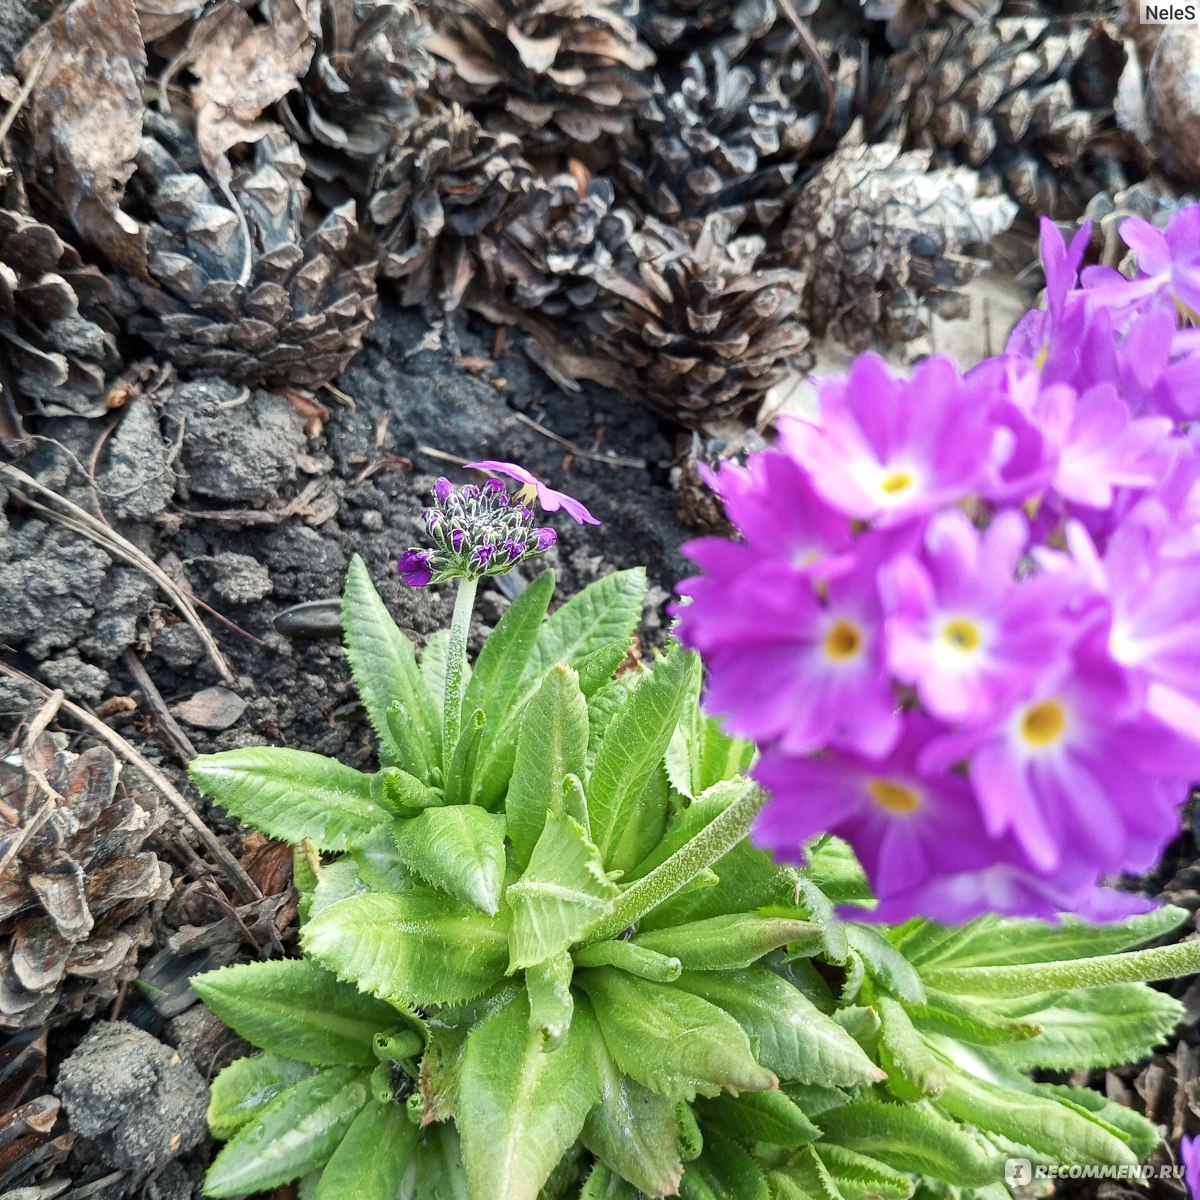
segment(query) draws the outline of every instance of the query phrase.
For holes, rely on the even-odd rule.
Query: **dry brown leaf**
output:
[[[144,40],[149,44],[163,37],[194,18],[199,6],[199,0],[135,0],[141,23]]]
[[[298,0],[276,0],[270,25],[256,25],[241,7],[222,7],[200,20],[192,38],[196,51],[190,66],[198,81],[193,97],[198,145],[206,167],[222,180],[231,176],[226,153],[233,146],[260,140],[274,125],[258,120],[263,111],[296,87],[308,68],[314,48],[306,10]]]
[[[183,721],[195,727],[212,730],[224,730],[237,722],[246,708],[246,701],[230,690],[219,686],[214,686],[199,691],[189,699],[172,706],[172,712]]]
[[[17,67],[24,78],[46,57],[28,104],[29,129],[38,173],[55,192],[76,230],[85,240],[130,274],[145,275],[145,231],[120,206],[126,184],[134,171],[142,129],[143,104],[142,93],[147,61],[134,0],[73,0],[33,37],[19,56]]]

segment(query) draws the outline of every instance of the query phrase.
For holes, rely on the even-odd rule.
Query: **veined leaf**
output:
[[[587,838],[578,822],[563,813],[551,811],[521,879],[509,886],[504,896],[513,913],[510,936],[510,972],[566,952],[608,913],[619,890],[606,876],[596,848]]]
[[[745,796],[754,785],[748,780],[741,779],[723,782],[713,786],[675,814],[663,836],[646,857],[622,877],[627,882],[631,882],[644,876],[671,856],[735,802]],[[769,856],[763,855],[769,863]]]
[[[409,1120],[402,1105],[371,1099],[355,1118],[322,1172],[314,1200],[394,1200],[421,1134],[420,1129]]]
[[[620,1071],[609,1053],[590,1010],[584,1002],[580,1007],[579,1019],[590,1023],[592,1032],[589,1042],[599,1086],[599,1101],[589,1113],[581,1135],[583,1143],[598,1159],[636,1187],[644,1195],[657,1197],[676,1194],[683,1168],[679,1150],[679,1127],[675,1102],[646,1088]]]
[[[224,1141],[230,1139],[281,1093],[293,1084],[315,1073],[315,1067],[271,1052],[235,1060],[220,1072],[211,1085],[207,1115],[208,1126],[214,1137]]]
[[[475,663],[472,677],[463,696],[463,712],[484,711],[491,729],[502,729],[512,714],[525,667],[542,626],[555,584],[554,571],[546,570],[530,583],[512,603],[485,642]]]
[[[714,1005],[675,986],[653,983],[607,967],[578,972],[575,979],[590,999],[610,1054],[621,1070],[653,1091],[676,1100],[693,1100],[697,1094],[712,1096],[724,1089],[733,1092],[764,1090],[777,1086],[777,1077],[754,1060],[747,1035],[736,1020]]]
[[[501,978],[506,964],[508,945],[508,918],[503,909],[498,917],[487,917],[476,909],[460,907],[442,897],[372,893],[352,897],[315,915],[303,931],[302,940],[306,951],[341,978],[352,980],[365,990],[392,1001],[419,1006],[464,1001],[480,995]]]
[[[588,737],[587,766],[590,771],[604,734],[610,723],[631,697],[639,681],[638,672],[628,671],[606,683],[587,703],[588,723]]]
[[[483,711],[476,708],[464,722],[454,752],[445,772],[444,785],[447,804],[466,804],[471,797],[477,761],[481,748],[485,740],[483,735],[486,719]]]
[[[798,944],[815,949],[819,946],[822,932],[819,926],[803,920],[777,917],[761,917],[754,913],[732,913],[667,928],[643,932],[633,938],[635,944],[679,960],[685,969],[723,971],[747,967],[771,951],[785,945]]]
[[[771,1200],[771,1195],[764,1172],[747,1151],[735,1141],[719,1132],[711,1129],[706,1131],[703,1151],[695,1163],[687,1168],[681,1182],[680,1194],[684,1200]]]
[[[607,868],[627,870],[644,858],[662,835],[666,817],[665,803],[652,807],[642,804],[643,796],[660,766],[683,703],[682,689],[694,665],[692,658],[676,644],[652,671],[642,676],[631,697],[609,722],[593,763],[587,789],[591,833]]]
[[[461,1067],[457,1121],[471,1194],[477,1198],[497,1196],[510,1200],[536,1200],[542,1186],[566,1150],[574,1143],[599,1093],[587,1025],[574,1023],[557,1049],[546,1053],[540,1031],[529,1029],[530,1009],[523,991],[511,1003],[476,1027],[468,1037]]]
[[[397,846],[394,834],[401,821],[391,820],[381,824],[366,837],[356,840],[350,848],[350,858],[336,861],[352,861],[365,890],[392,893],[416,893],[428,895],[431,890],[418,875],[409,869],[403,861]]]
[[[682,965],[679,960],[639,946],[627,940],[610,939],[581,946],[573,950],[572,956],[577,967],[582,968],[612,966],[642,978],[665,983],[672,982],[678,978],[682,970]]]
[[[324,909],[350,896],[363,894],[367,889],[367,885],[362,879],[355,859],[351,856],[343,856],[323,865],[319,869],[316,888],[310,901],[307,919],[311,919]]]
[[[443,807],[427,809],[418,816],[396,822],[393,828],[394,840],[403,863],[432,885],[492,916],[497,913],[503,886],[506,858],[504,845],[505,819],[502,814],[492,814],[472,805],[448,805]]]
[[[816,1153],[846,1200],[906,1200],[914,1194],[914,1183],[910,1177],[873,1158],[830,1143],[822,1143]]]
[[[341,982],[328,971],[308,960],[276,960],[230,966],[193,977],[192,985],[199,996],[222,1021],[247,1040],[271,1052],[314,1065],[373,1065],[372,1037],[398,1023],[397,1013],[388,1004],[359,992],[353,985]]]
[[[449,647],[449,629],[439,629],[429,636],[419,657],[419,671],[422,687],[423,708],[426,714],[426,725],[434,733],[439,763],[441,754],[441,728],[444,704],[446,671]],[[470,682],[470,665],[465,663],[464,686]]]
[[[1093,1089],[1043,1083],[1034,1083],[1024,1076],[1006,1080],[1009,1086],[1016,1086],[1034,1095],[1046,1097],[1071,1105],[1077,1110],[1092,1114],[1125,1141],[1137,1161],[1144,1162],[1151,1155],[1161,1142],[1158,1130],[1148,1119],[1125,1105],[1109,1100]]]
[[[397,767],[385,767],[371,777],[371,796],[373,801],[393,816],[408,817],[426,809],[440,806],[446,802],[442,792],[426,785],[415,777]]]
[[[646,584],[644,568],[610,574],[588,585],[542,623],[532,651],[523,668],[510,711],[520,715],[552,667],[561,664],[581,671],[579,683],[585,697],[603,684],[623,658],[640,616]],[[480,783],[476,801],[489,809],[500,799],[512,773],[520,720],[503,729],[497,729],[478,765]]]
[[[866,901],[875,901],[862,868],[849,845],[842,839],[827,835],[820,838],[808,851],[808,864],[803,873],[835,904],[859,903]]]
[[[777,1200],[846,1200],[819,1156],[810,1148],[804,1148],[783,1167],[772,1172],[767,1178]]]
[[[619,1175],[613,1172],[601,1162],[597,1162],[593,1167],[579,1194],[579,1200],[639,1200],[639,1195],[634,1187]]]
[[[915,1025],[922,1030],[944,1034],[966,1043],[985,1046],[1029,1039],[1038,1035],[1042,1031],[1035,1016],[1018,1020],[1001,1015],[985,1004],[928,988],[925,1004],[907,1006],[907,1010]]]
[[[953,1116],[1060,1161],[1085,1164],[1136,1164],[1137,1160],[1123,1139],[1096,1116],[1050,1098],[1017,1092],[956,1071],[946,1071],[946,1087],[939,1100],[939,1107]]]
[[[712,1099],[695,1101],[697,1113],[706,1126],[730,1131],[752,1141],[793,1148],[820,1139],[821,1131],[783,1091],[744,1093],[735,1099],[724,1095]]]
[[[367,1074],[361,1069],[342,1067],[325,1069],[292,1085],[267,1106],[220,1151],[205,1176],[205,1194],[218,1198],[237,1197],[274,1188],[324,1166],[368,1099]]]
[[[1038,1009],[1032,1018],[1042,1027],[1042,1033],[1034,1038],[995,1047],[992,1053],[1018,1069],[1044,1068],[1064,1070],[1107,1067],[1137,1061],[1167,1039],[1184,1013],[1183,1006],[1168,994],[1141,984],[1121,984],[1057,994],[1052,1004]],[[997,1005],[1003,1013],[1002,1000]]]
[[[549,811],[561,807],[565,777],[571,773],[582,779],[587,738],[587,708],[574,670],[560,665],[551,669],[522,715],[516,753],[505,806],[510,840],[518,868],[527,866]]]
[[[547,1050],[555,1049],[567,1033],[573,1017],[574,1001],[570,985],[574,969],[570,955],[565,952],[531,966],[524,972],[530,1010],[530,1028],[540,1032]]]
[[[878,995],[874,1003],[880,1019],[879,1048],[880,1064],[887,1073],[887,1088],[901,1100],[914,1101],[940,1095],[945,1085],[945,1072],[899,1002],[887,995]]]
[[[342,851],[389,815],[372,801],[371,776],[317,754],[280,747],[251,747],[196,757],[189,765],[189,775],[200,791],[242,821],[273,837],[296,844],[308,837],[321,850]]]
[[[439,762],[438,741],[428,720],[427,700],[411,643],[396,625],[373,584],[361,556],[353,555],[347,574],[342,610],[347,649],[354,681],[379,740],[381,764],[398,766],[428,783],[430,769]],[[407,719],[401,724],[387,721],[387,710],[394,700],[399,702]]]
[[[953,968],[997,966],[1062,961],[1113,954],[1158,938],[1177,928],[1188,916],[1186,910],[1171,906],[1165,906],[1120,922],[1092,924],[1067,915],[1058,926],[1035,920],[981,920],[964,927],[962,936],[951,939],[922,960],[922,967]]]
[[[319,878],[320,866],[320,851],[309,838],[293,847],[293,885],[298,895],[298,921],[302,924],[308,919]]]
[[[925,999],[924,986],[920,977],[912,966],[876,929],[848,922],[845,926],[846,938],[851,948],[860,954],[871,976],[895,996],[912,1003],[922,1003]]]
[[[863,1099],[823,1114],[820,1122],[827,1140],[884,1160],[895,1168],[965,1186],[985,1186],[1003,1177],[1003,1161],[995,1149],[978,1136],[944,1117],[928,1102],[905,1105]]]
[[[463,1163],[460,1140],[452,1120],[425,1126],[413,1158],[413,1169],[406,1175],[401,1188],[395,1195],[395,1200],[472,1200]]]
[[[764,966],[752,966],[735,972],[684,972],[674,987],[685,989],[727,1012],[749,1036],[757,1040],[759,1060],[782,1078],[831,1087],[877,1083],[885,1076],[847,1032],[786,981]]]

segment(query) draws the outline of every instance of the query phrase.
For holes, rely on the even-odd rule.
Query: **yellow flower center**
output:
[[[535,486],[527,483],[522,486],[513,496],[513,500],[517,503],[523,505],[531,505],[536,498],[537,494]]]
[[[964,619],[951,619],[945,623],[942,629],[942,637],[953,648],[963,653],[969,653],[977,649],[981,640],[978,628],[974,623]]]
[[[899,813],[910,813],[917,810],[921,803],[919,795],[911,789],[886,780],[870,779],[867,783],[867,789],[872,799],[878,804],[889,811]]]
[[[882,479],[879,485],[884,492],[890,495],[895,495],[909,489],[914,483],[913,477],[909,472],[898,471],[889,474]]]
[[[1062,704],[1056,700],[1046,700],[1027,709],[1021,721],[1020,730],[1022,736],[1028,744],[1036,748],[1041,748],[1051,744],[1061,738],[1067,726],[1067,714]]]
[[[1048,358],[1049,352],[1049,344],[1045,343],[1039,350],[1035,358],[1035,367],[1040,370],[1043,369]]]
[[[830,658],[841,661],[855,657],[861,650],[862,638],[858,629],[852,623],[840,618],[833,625],[825,637],[824,648]]]

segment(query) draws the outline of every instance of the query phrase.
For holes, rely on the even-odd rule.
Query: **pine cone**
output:
[[[110,751],[97,745],[76,756],[58,748],[46,734],[36,741],[29,762],[14,755],[0,762],[0,858],[7,863],[0,880],[0,1028],[30,1028],[83,1011],[87,1015],[136,975],[136,951],[151,939],[151,904],[170,895],[170,871],[149,852],[139,851],[152,826],[152,815],[117,789],[118,765]]]
[[[1002,0],[860,0],[864,15],[870,19],[886,22],[886,33],[888,41],[892,46],[901,47],[908,45],[913,36],[932,24],[937,24],[954,13],[973,23],[993,20],[1001,9]]]
[[[235,171],[230,190],[240,210],[218,196],[204,179],[190,136],[175,120],[147,112],[146,128],[130,190],[148,228],[148,280],[123,280],[130,315],[127,326],[185,374],[218,374],[240,385],[272,387],[292,385],[315,388],[335,377],[359,349],[376,301],[373,264],[360,264],[349,250],[357,232],[353,201],[334,209],[310,232],[304,226],[309,194],[302,181],[305,165],[296,145],[277,127],[255,144],[252,159]]]
[[[598,282],[620,302],[589,319],[599,351],[638,372],[634,395],[662,415],[689,426],[736,412],[758,401],[808,343],[808,330],[795,318],[801,303],[802,278],[795,271],[755,269],[766,245],[760,236],[732,238],[732,223],[723,214],[710,214],[694,239],[649,217],[629,239],[637,270],[601,272]]]
[[[641,212],[675,223],[701,220],[711,211],[726,211],[739,224],[749,218],[752,228],[766,228],[783,212],[785,193],[818,127],[815,114],[803,120],[772,76],[744,64],[732,65],[720,49],[708,55],[694,54],[687,60],[680,85],[672,92],[657,78],[654,95],[639,107],[632,133],[621,153],[618,166],[620,177]]]
[[[662,54],[687,55],[698,49],[719,49],[731,59],[739,58],[751,43],[767,34],[780,16],[776,0],[644,0],[637,23],[646,41]],[[813,2],[795,5],[804,16],[817,6]]]
[[[77,1137],[74,1132],[53,1133],[61,1110],[61,1101],[49,1092],[46,1067],[47,1029],[21,1031],[0,1042],[0,1194],[8,1200],[59,1195],[69,1182],[51,1183],[43,1190],[34,1186],[22,1189],[21,1184],[31,1185],[49,1175],[67,1156]]]
[[[488,132],[469,114],[457,106],[438,109],[395,144],[377,176],[367,215],[379,239],[380,275],[400,283],[402,304],[421,304],[435,295],[446,309],[456,308],[476,271],[475,251],[485,230],[494,230],[515,199],[529,189],[534,173],[521,156],[521,142],[511,134]]]
[[[334,204],[349,196],[364,200],[380,160],[400,132],[420,119],[414,95],[427,90],[435,65],[422,44],[428,30],[410,0],[370,0],[360,5],[339,0],[321,11],[321,38],[303,85],[279,104],[279,118],[302,149],[311,183]]]
[[[16,402],[21,397],[46,412],[89,416],[103,410],[107,378],[119,359],[115,342],[116,323],[109,309],[114,299],[112,288],[97,268],[83,265],[80,255],[49,227],[16,208],[0,207],[0,441],[13,454],[24,440]]]
[[[440,61],[437,83],[445,98],[471,108],[489,128],[518,134],[531,149],[558,150],[596,141],[602,134],[619,134],[627,125],[635,105],[649,96],[648,72],[656,60],[653,51],[639,39],[632,17],[637,11],[636,0],[451,0],[432,9],[436,30],[426,46]]]
[[[1103,265],[1118,267],[1131,253],[1119,235],[1119,226],[1129,217],[1140,217],[1163,229],[1175,213],[1183,208],[1200,203],[1200,195],[1176,195],[1155,182],[1147,180],[1114,194],[1099,194],[1090,201],[1083,216],[1093,223],[1092,245],[1096,261]]]
[[[635,225],[631,212],[614,207],[615,195],[612,183],[605,177],[594,177],[583,183],[570,173],[537,181],[527,194],[515,201],[510,216],[486,250],[480,249],[492,294],[500,292],[517,308],[557,319],[594,308],[602,292],[596,281],[597,274],[610,269],[619,261]]]
[[[1113,126],[1112,100],[1125,58],[1123,50],[1099,22],[1030,18],[1006,18],[979,25],[959,19],[916,35],[907,50],[892,56],[874,86],[867,120],[873,139],[896,138],[909,147],[935,149],[998,180],[1014,199],[1031,212],[1069,218],[1078,215],[1094,193],[1124,186],[1124,175],[1115,155],[1098,144],[1099,134]]]
[[[785,259],[807,274],[806,311],[814,332],[829,333],[857,349],[878,342],[905,343],[925,330],[924,305],[944,316],[966,316],[968,301],[954,290],[975,276],[982,265],[964,253],[972,245],[985,245],[1009,227],[1018,208],[1005,196],[980,197],[978,175],[963,167],[930,170],[930,151],[901,152],[899,145],[887,144],[849,144],[838,150],[799,194],[783,236]]]

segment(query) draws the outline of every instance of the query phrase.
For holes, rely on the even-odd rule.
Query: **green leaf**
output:
[[[511,1003],[476,1027],[468,1037],[461,1068],[457,1122],[461,1137],[463,1157],[473,1198],[502,1197],[506,1200],[536,1200],[538,1192],[566,1150],[574,1143],[599,1093],[587,1026],[574,1023],[557,1049],[546,1053],[540,1031],[529,1029],[530,1009],[523,991]]]
[[[733,1140],[716,1131],[710,1129],[705,1132],[705,1145],[700,1157],[686,1169],[681,1183],[680,1194],[683,1200],[771,1200],[771,1194],[763,1171],[746,1150]]]
[[[350,857],[366,890],[394,893],[416,893],[428,895],[430,890],[418,876],[408,869],[401,857],[395,841],[395,831],[402,821],[390,820],[381,824],[366,837],[356,840],[350,848]]]
[[[845,934],[850,947],[861,955],[869,973],[876,982],[901,999],[913,1003],[922,1003],[926,996],[921,978],[901,953],[896,950],[877,930],[848,922],[845,926]]]
[[[284,1090],[221,1150],[205,1175],[204,1192],[218,1198],[237,1197],[274,1188],[324,1166],[368,1099],[367,1075],[360,1068],[328,1068]]]
[[[315,915],[302,932],[304,950],[340,977],[390,1001],[417,1006],[464,1001],[480,995],[502,977],[507,958],[508,924],[504,910],[496,919],[438,897],[371,893],[352,897]]]
[[[395,1103],[382,1103],[372,1098],[358,1114],[322,1172],[315,1200],[394,1200],[421,1135],[421,1130],[409,1120],[403,1107]]]
[[[720,1008],[675,986],[656,984],[608,967],[577,972],[576,983],[588,994],[609,1051],[620,1070],[652,1090],[676,1100],[692,1100],[698,1094],[713,1096],[723,1089],[733,1092],[764,1090],[777,1086],[776,1076],[755,1061],[747,1035],[737,1021]]]
[[[679,1149],[679,1127],[675,1102],[653,1092],[620,1071],[609,1053],[586,1002],[580,1009],[580,1019],[591,1022],[592,1034],[589,1040],[599,1087],[599,1101],[589,1113],[581,1135],[582,1142],[592,1154],[644,1194],[657,1197],[675,1194],[683,1169]]]
[[[367,889],[367,885],[360,876],[358,865],[352,856],[344,856],[320,867],[316,887],[311,900],[307,919],[311,920],[320,912],[338,902],[351,896],[363,894]]]
[[[1005,1080],[1011,1086],[1016,1086],[1032,1094],[1051,1098],[1072,1105],[1075,1109],[1092,1114],[1125,1141],[1138,1163],[1147,1160],[1162,1141],[1156,1128],[1148,1119],[1125,1105],[1109,1100],[1093,1089],[1043,1083],[1034,1083],[1023,1076],[1016,1080]]]
[[[713,786],[675,814],[663,836],[646,857],[622,878],[630,882],[643,877],[681,848],[734,803],[743,797],[753,785],[745,779],[723,782]],[[769,856],[763,856],[769,864]]]
[[[952,939],[923,959],[921,965],[956,968],[998,966],[1060,961],[1113,954],[1156,939],[1178,928],[1188,917],[1187,911],[1170,905],[1119,922],[1096,925],[1067,915],[1058,926],[1039,921],[985,918],[966,927],[970,935]]]
[[[525,979],[530,1009],[530,1027],[540,1032],[543,1037],[545,1048],[549,1050],[558,1046],[570,1027],[575,1003],[570,986],[574,968],[570,955],[565,952],[526,968]]]
[[[328,971],[307,960],[276,960],[225,967],[196,976],[190,981],[197,994],[222,1021],[247,1040],[271,1052],[314,1065],[373,1064],[372,1038],[376,1032],[398,1024],[397,1014],[389,1005],[359,992],[353,985],[340,982]]]
[[[827,1140],[881,1159],[896,1169],[926,1175],[962,1186],[983,1186],[1003,1178],[1003,1161],[995,1150],[979,1137],[944,1117],[928,1102],[907,1106],[864,1099],[823,1114],[821,1121]]]
[[[371,796],[373,801],[391,815],[399,817],[408,817],[428,808],[440,806],[446,802],[443,793],[426,785],[415,777],[397,767],[385,767],[372,777]]]
[[[569,774],[583,777],[587,735],[587,707],[575,671],[560,664],[549,671],[521,718],[516,754],[505,804],[509,836],[518,868],[526,866],[540,835],[548,813],[561,805],[565,778]]]
[[[644,568],[618,572],[593,582],[556,611],[542,624],[533,650],[525,664],[511,710],[519,715],[553,666],[562,664],[580,671],[579,683],[585,697],[605,682],[623,659],[639,618],[646,585]],[[479,791],[475,800],[489,809],[502,797],[512,771],[520,721],[515,721],[508,730],[497,729],[479,764]]]
[[[438,732],[438,748],[440,752],[440,730],[445,691],[445,680],[450,638],[449,628],[442,628],[429,635],[419,659],[419,670],[426,710],[429,715],[428,723],[435,726]]]
[[[747,1139],[785,1147],[797,1147],[821,1138],[821,1130],[809,1120],[802,1109],[781,1090],[743,1094],[735,1099],[724,1095],[708,1100],[696,1100],[696,1112],[705,1126],[727,1130]]]
[[[396,1193],[396,1200],[470,1200],[471,1196],[462,1159],[461,1144],[453,1122],[430,1124],[421,1131],[421,1139],[413,1158],[414,1169],[405,1178],[403,1187]]]
[[[611,966],[642,978],[665,983],[672,982],[678,978],[682,970],[682,965],[678,959],[668,957],[625,940],[611,939],[578,947],[572,952],[575,965],[580,968]]]
[[[685,971],[675,986],[690,992],[727,1012],[750,1037],[756,1039],[759,1060],[782,1078],[830,1087],[877,1083],[885,1076],[848,1033],[785,980],[764,966],[753,966],[742,970],[718,973]]]
[[[477,708],[463,724],[451,761],[446,771],[444,782],[446,799],[448,804],[466,804],[471,798],[477,761],[484,740],[483,735],[486,719],[483,712]]]
[[[944,1034],[966,1043],[985,1046],[1023,1040],[1037,1036],[1042,1030],[1035,1018],[1017,1020],[1001,1015],[988,1006],[965,997],[951,995],[928,987],[925,1004],[907,1006],[908,1013],[917,1027],[928,1032]]]
[[[632,1185],[601,1163],[597,1162],[594,1166],[579,1194],[579,1200],[640,1200],[640,1196]]]
[[[293,848],[293,885],[297,893],[298,901],[298,920],[301,925],[308,920],[320,873],[320,852],[311,839],[305,839]]]
[[[597,751],[587,788],[590,828],[607,868],[627,870],[638,864],[661,838],[666,820],[665,795],[661,804],[649,805],[642,801],[661,763],[683,703],[682,689],[694,667],[693,658],[676,644],[652,671],[642,676],[633,694],[610,721]]]
[[[795,944],[815,948],[819,945],[822,931],[819,926],[803,920],[774,917],[761,917],[753,913],[732,913],[662,929],[637,934],[632,941],[639,946],[679,960],[685,969],[725,971],[749,966],[769,952],[782,946]]]
[[[1140,984],[1123,984],[1055,994],[1052,1004],[1038,1008],[1033,1018],[1044,1031],[1037,1037],[996,1047],[994,1054],[1018,1069],[1043,1068],[1061,1070],[1108,1067],[1136,1061],[1167,1040],[1184,1013],[1183,1006],[1168,994]]]
[[[220,1140],[228,1140],[287,1088],[314,1073],[313,1066],[276,1054],[265,1053],[239,1059],[221,1070],[211,1085],[207,1115],[208,1126],[214,1137]]]
[[[857,903],[874,899],[865,875],[850,846],[841,838],[825,835],[808,849],[808,864],[803,873],[835,904]]]
[[[627,671],[609,682],[587,701],[588,719],[588,739],[587,766],[590,771],[606,730],[611,722],[631,697],[639,681],[640,675],[635,671]]]
[[[404,864],[433,886],[493,916],[498,912],[506,865],[504,841],[506,820],[502,814],[491,814],[473,805],[449,805],[426,810],[417,816],[395,823],[393,837]]]
[[[523,876],[507,888],[506,899],[513,912],[510,939],[510,972],[565,952],[608,913],[619,890],[606,876],[596,847],[589,841],[578,822],[560,812],[551,811]]]
[[[1020,1092],[954,1071],[947,1071],[945,1088],[939,1100],[939,1107],[951,1115],[1048,1156],[1054,1161],[1085,1164],[1136,1164],[1136,1159],[1124,1140],[1095,1116],[1053,1099]]]
[[[819,1156],[810,1148],[806,1147],[790,1160],[784,1168],[773,1172],[767,1178],[777,1200],[846,1200]]]
[[[553,570],[546,570],[530,583],[512,603],[486,640],[475,663],[473,675],[464,693],[463,710],[469,712],[479,709],[484,712],[492,729],[502,729],[513,713],[524,671],[542,626],[555,585],[555,576]]]
[[[189,774],[197,788],[242,821],[275,838],[295,844],[308,837],[321,850],[342,851],[355,839],[366,834],[388,815],[371,800],[371,777],[322,755],[279,747],[251,747],[198,756],[189,765]]]
[[[360,556],[353,555],[347,574],[342,610],[347,649],[354,681],[380,743],[380,760],[384,766],[398,766],[428,782],[430,768],[439,762],[438,737],[433,730],[437,722],[430,723],[427,699],[410,640],[399,630],[375,588]],[[403,710],[404,721],[388,721],[388,708],[396,700]]]
[[[874,1004],[880,1019],[880,1029],[878,1042],[881,1067],[887,1072],[887,1088],[900,1099],[912,1101],[940,1095],[945,1085],[945,1073],[922,1036],[913,1025],[903,1006],[889,995],[879,995]]]
[[[910,1177],[871,1157],[825,1142],[816,1152],[846,1200],[905,1200],[913,1195],[914,1183]]]

